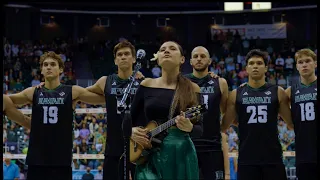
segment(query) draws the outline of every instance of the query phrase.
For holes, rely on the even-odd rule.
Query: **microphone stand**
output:
[[[126,101],[131,91],[131,86],[135,83],[136,79],[135,78],[136,74],[139,70],[141,67],[141,63],[139,62],[138,61],[134,68],[133,74],[129,77],[130,82],[127,86],[125,90],[122,98],[120,102],[117,107],[120,112],[123,119],[122,123],[122,127],[124,140],[124,157],[123,155],[124,162],[124,166],[123,173],[124,180],[129,180],[130,175],[129,174],[130,154],[130,149],[129,147],[130,143],[130,139],[132,132],[132,124],[130,112],[130,106]]]

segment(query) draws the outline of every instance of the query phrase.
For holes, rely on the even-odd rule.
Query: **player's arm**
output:
[[[10,98],[14,104],[19,105],[31,104],[33,100],[33,96],[35,88],[36,87],[30,87],[26,89],[19,93],[9,95]]]
[[[230,94],[227,101],[227,106],[226,111],[222,119],[221,129],[222,130],[220,131],[225,133],[230,126],[235,120],[237,115],[236,108],[235,103],[236,105],[236,89],[234,89]]]
[[[17,109],[11,100],[7,95],[3,95],[4,111],[4,112],[9,119],[28,129],[32,128],[31,127],[31,118],[30,118],[26,116],[21,112]]]
[[[289,103],[289,99],[285,91],[282,87],[279,86],[278,89],[279,108],[279,114],[281,118],[285,121],[289,130],[293,130],[293,125]]]
[[[219,83],[221,94],[220,109],[221,114],[223,117],[224,113],[225,115],[227,102],[228,96],[229,94],[227,81],[223,78],[219,78]]]
[[[227,179],[231,178],[229,177],[230,175],[230,166],[229,159],[228,148],[227,135],[225,133],[221,133],[222,139],[222,148],[224,160],[224,164],[225,178]]]
[[[93,93],[100,94],[100,95],[104,95],[104,88],[107,81],[107,76],[104,76],[102,77],[93,85],[86,88],[89,91]]]
[[[291,87],[288,87],[285,91],[286,95],[287,95],[289,100],[288,101],[289,107],[291,107]]]
[[[89,91],[85,88],[75,85],[73,86],[72,87],[72,99],[77,101],[81,101],[85,103],[92,104],[105,104],[105,99],[103,95],[97,94]]]

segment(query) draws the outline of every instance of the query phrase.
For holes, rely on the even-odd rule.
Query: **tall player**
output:
[[[203,119],[203,134],[201,138],[194,138],[192,139],[195,145],[197,152],[199,167],[202,173],[205,180],[224,179],[224,174],[230,171],[223,166],[229,167],[228,153],[228,149],[224,149],[222,152],[222,139],[220,131],[220,115],[225,113],[226,104],[228,96],[228,86],[226,80],[223,78],[213,78],[208,72],[208,67],[212,62],[208,51],[205,47],[199,46],[194,48],[191,54],[191,58],[190,63],[193,68],[193,73],[185,75],[192,81],[197,84],[200,88],[200,93],[202,94],[204,102],[207,106],[208,112],[204,114]],[[228,160],[224,163],[224,159]],[[224,158],[224,154],[226,157],[228,158]]]
[[[19,111],[15,106],[11,100],[8,96],[3,94],[3,110],[5,115],[11,120],[28,129],[32,128],[31,127],[31,119],[27,116],[26,116]]]
[[[285,167],[282,160],[282,149],[278,139],[277,120],[278,113],[287,124],[288,129],[293,129],[293,124],[291,118],[291,113],[288,105],[289,100],[283,88],[266,83],[265,78],[265,74],[267,71],[267,58],[266,53],[256,49],[249,51],[246,57],[246,69],[249,79],[247,84],[232,91],[228,98],[227,105],[227,109],[222,121],[221,129],[224,133],[237,116],[238,121],[240,145],[239,146],[238,171],[238,180],[256,180],[260,179],[269,180],[286,180],[286,174]]]
[[[48,52],[40,57],[40,64],[41,72],[44,76],[45,80],[45,85],[41,88],[30,87],[19,93],[15,94],[9,96],[14,104],[24,105],[22,104],[32,103],[32,116],[30,138],[28,151],[26,161],[28,165],[28,174],[27,179],[50,179],[54,180],[59,179],[72,179],[72,170],[71,166],[72,160],[72,133],[73,113],[74,111],[72,106],[73,100],[77,100],[92,104],[103,104],[104,102],[103,96],[92,93],[79,86],[67,86],[61,84],[59,76],[63,72],[64,66],[61,57],[53,52]]]
[[[300,75],[299,81],[293,84],[286,91],[291,101],[291,111],[293,119],[295,133],[296,153],[296,163],[297,177],[301,180],[316,180],[317,178],[317,132],[317,77],[315,73],[315,70],[317,66],[317,56],[312,50],[308,49],[300,49],[295,55],[296,67]]]
[[[123,93],[128,84],[130,83],[129,78],[133,72],[132,66],[136,61],[136,53],[135,48],[130,42],[126,41],[122,41],[115,46],[113,51],[115,64],[118,66],[118,74],[114,74],[109,76],[103,76],[92,86],[86,88],[90,91],[105,96],[106,107],[108,111],[107,116],[108,122],[107,131],[108,137],[106,142],[107,146],[105,149],[104,169],[103,178],[105,180],[114,180],[123,179],[123,162],[119,161],[121,156],[123,152],[124,145],[122,129],[122,120],[121,112],[117,111],[117,106],[123,97]],[[138,80],[132,87],[131,94],[135,94],[141,80]],[[133,176],[134,169],[133,167],[129,167]],[[133,97],[131,96],[126,100],[131,101]]]

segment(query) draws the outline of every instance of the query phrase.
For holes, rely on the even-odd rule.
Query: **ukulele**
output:
[[[151,144],[147,145],[147,148],[142,145],[136,142],[131,138],[130,141],[130,162],[133,163],[142,164],[146,159],[148,152],[151,148]],[[175,117],[160,125],[159,125],[154,121],[150,121],[144,129],[150,130],[147,134],[150,140],[157,135],[166,130],[172,126],[175,125],[175,121],[176,117]],[[185,113],[185,117],[191,119],[195,119],[195,121],[191,123],[196,123],[198,118],[194,118],[204,113],[207,110],[205,106],[206,105],[199,105],[194,107],[188,108],[187,109]]]

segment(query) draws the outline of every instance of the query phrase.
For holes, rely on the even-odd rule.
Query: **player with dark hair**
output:
[[[104,96],[106,105],[107,113],[108,124],[107,129],[107,135],[105,152],[105,156],[103,169],[103,180],[114,180],[123,179],[124,166],[123,160],[121,157],[124,151],[124,142],[122,128],[122,124],[123,118],[120,111],[118,111],[117,107],[121,100],[125,89],[130,82],[129,78],[133,73],[133,65],[136,61],[136,51],[134,46],[130,42],[125,40],[119,43],[115,46],[113,51],[114,57],[114,61],[118,68],[117,74],[113,74],[108,76],[104,76],[99,79],[95,84],[86,88],[91,92],[102,95]],[[143,77],[142,77],[141,73],[137,77],[139,77],[133,85],[131,89],[130,94],[127,99],[127,104],[131,104],[132,99]],[[132,175],[134,175],[134,164],[129,167]]]
[[[293,129],[293,124],[291,118],[291,114],[289,106],[289,100],[283,88],[265,82],[265,74],[267,71],[267,58],[266,53],[257,49],[253,49],[246,55],[246,69],[249,79],[247,84],[232,91],[229,96],[227,103],[227,109],[222,121],[221,129],[224,133],[237,118],[239,130],[239,138],[240,142],[239,147],[238,170],[238,180],[256,180],[260,179],[269,180],[287,180],[285,168],[282,159],[282,149],[278,137],[277,120],[278,113],[287,124],[288,129]]]
[[[201,119],[193,124],[190,119],[186,118],[183,112],[189,107],[198,105],[200,102],[199,97],[200,87],[181,75],[180,70],[181,65],[185,60],[181,46],[177,43],[172,41],[167,41],[161,45],[158,54],[157,62],[162,69],[162,73],[161,77],[154,79],[144,79],[138,89],[133,101],[131,108],[132,123],[134,127],[132,131],[131,139],[145,147],[149,147],[150,143],[146,133],[149,131],[138,126],[146,126],[152,120],[156,121],[159,125],[172,118],[176,117],[174,126],[168,129],[163,138],[161,138],[162,143],[158,144],[153,144],[154,148],[149,155],[146,163],[137,165],[135,176],[136,180],[155,179],[172,179],[195,180],[199,179],[199,175],[197,157],[194,145],[190,137],[200,137],[202,134],[202,121]],[[141,113],[145,114],[145,118],[140,118]]]

